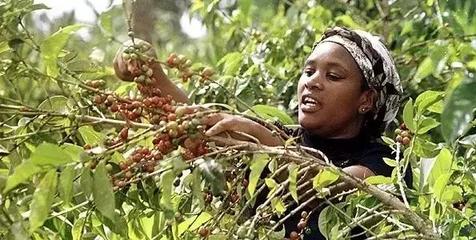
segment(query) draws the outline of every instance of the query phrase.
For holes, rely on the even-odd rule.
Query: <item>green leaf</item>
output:
[[[274,194],[274,193],[277,189],[278,185],[274,179],[270,178],[265,178],[265,183],[268,188],[271,191],[269,191],[267,196],[268,198]]]
[[[423,134],[434,128],[439,126],[441,124],[434,119],[432,118],[425,118],[420,122],[418,127],[417,134]]]
[[[249,183],[247,189],[250,196],[253,196],[256,189],[257,184],[260,178],[262,172],[270,160],[269,156],[266,154],[255,154],[251,162],[249,179]]]
[[[456,185],[447,185],[445,189],[440,198],[441,200],[441,202],[448,203],[453,203],[464,200],[463,199],[463,191],[461,187]]]
[[[173,182],[175,178],[175,177],[172,171],[167,171],[163,173],[162,173],[160,177],[161,194],[160,203],[161,205],[167,209],[171,210],[173,209],[172,202],[172,192]]]
[[[10,50],[10,48],[7,41],[3,41],[1,42],[0,43],[0,54],[2,53]]]
[[[46,5],[42,3],[38,3],[40,4],[34,4],[31,6],[31,10],[33,11],[37,10],[50,9],[52,9]]]
[[[178,225],[178,235],[181,236],[184,232],[189,231],[193,231],[197,230],[201,226],[213,218],[213,216],[206,212],[202,212],[199,216],[193,215],[189,218],[182,222]]]
[[[380,184],[391,184],[393,182],[391,177],[387,177],[379,175],[375,176],[371,176],[365,179],[365,183],[366,182],[369,184],[375,185]]]
[[[389,158],[383,157],[384,162],[389,166],[394,167],[398,166],[397,165],[397,164],[396,160],[394,160]]]
[[[45,142],[40,144],[32,154],[30,158],[31,162],[35,164],[40,166],[44,165],[59,166],[67,164],[73,162],[70,154],[69,154],[59,146],[49,143]]]
[[[58,77],[59,71],[57,64],[57,60],[58,56],[61,51],[65,46],[70,36],[79,29],[84,26],[80,24],[74,24],[76,25],[71,25],[63,28],[56,32],[46,39],[43,42],[40,47],[41,51],[41,57],[46,67],[46,74],[52,77]]]
[[[229,53],[222,58],[218,63],[218,65],[223,65],[223,70],[224,74],[228,75],[232,75],[236,74],[240,67],[244,57],[242,53],[240,52],[231,52],[233,53]]]
[[[354,21],[351,16],[347,15],[343,15],[336,17],[336,22],[340,23],[338,24],[340,25],[348,27],[354,29],[359,27],[359,25],[355,22]]]
[[[339,219],[335,217],[335,212],[332,206],[328,206],[323,209],[319,215],[318,220],[318,225],[319,231],[327,238],[325,239],[330,239],[329,234],[333,225],[337,224],[333,224]]]
[[[445,107],[441,116],[441,128],[442,134],[447,143],[453,144],[454,140],[463,135],[467,132],[470,125],[474,117],[473,112],[476,107],[476,94],[473,93],[476,88],[476,80],[466,80],[456,87],[446,103]]]
[[[405,104],[403,112],[403,119],[406,126],[411,132],[414,132],[415,128],[413,119],[414,117],[413,100],[410,98],[408,102]]]
[[[74,168],[71,166],[67,166],[62,172],[60,176],[60,180],[59,191],[60,195],[63,200],[65,205],[67,205],[70,203],[73,196],[73,187],[74,173]]]
[[[432,167],[429,174],[428,181],[430,187],[432,187],[440,176],[444,174],[448,174],[452,172],[452,168],[451,170],[453,160],[452,157],[451,151],[443,147],[433,163]]]
[[[92,145],[92,146],[100,144],[104,141],[104,136],[100,133],[94,130],[93,127],[89,126],[83,126],[78,129],[78,130],[86,145],[87,144]]]
[[[113,22],[112,17],[113,9],[111,9],[111,10],[103,12],[100,16],[99,19],[99,25],[103,31],[107,34],[112,34],[113,32]]]
[[[323,169],[314,177],[313,182],[313,188],[319,191],[333,183],[339,178],[339,175],[332,170],[328,168],[324,168],[326,169]]]
[[[30,207],[31,213],[29,218],[30,226],[30,232],[32,233],[42,226],[44,222],[47,218],[51,209],[51,206],[53,202],[56,191],[57,179],[56,169],[52,169],[42,179],[33,195],[33,199]]]
[[[278,214],[279,215],[283,214],[286,210],[286,208],[283,202],[280,198],[276,197],[275,197],[271,200],[271,204],[273,208]]]
[[[285,112],[275,107],[266,105],[256,105],[251,108],[254,112],[258,114],[259,117],[265,119],[278,120],[283,124],[288,124],[286,125],[294,124],[294,122],[292,118]],[[252,112],[248,110],[247,112]]]
[[[5,190],[4,188],[3,193],[6,193],[14,188],[18,185],[25,182],[26,181],[34,175],[44,170],[31,162],[31,161],[27,160],[19,165],[15,168],[13,174],[8,177],[6,183]]]
[[[114,217],[115,201],[114,197],[113,188],[106,169],[104,162],[100,162],[97,166],[94,173],[93,184],[93,197],[96,207],[102,215],[106,217],[112,221],[114,221]]]
[[[86,196],[90,196],[93,192],[93,177],[89,168],[83,168],[80,178],[80,182],[81,188],[84,193]]]
[[[291,195],[296,202],[297,203],[298,203],[297,186],[297,177],[299,169],[299,168],[295,163],[291,163],[288,167],[289,175],[289,185],[288,185]]]
[[[476,59],[474,59],[466,63],[468,69],[470,69],[474,71],[476,71]],[[1,53],[1,49],[0,51]]]
[[[435,199],[441,202],[441,198],[444,191],[452,174],[450,173],[445,173],[438,176],[433,186],[431,188],[435,197]]]
[[[381,138],[384,143],[390,146],[391,146],[395,145],[395,141],[391,138],[384,136],[381,137]]]
[[[121,96],[127,96],[132,90],[136,88],[136,83],[134,82],[130,83],[128,83],[120,85],[114,92],[116,95]]]
[[[70,113],[73,108],[70,103],[68,98],[67,98],[63,96],[52,96],[42,102],[38,107],[38,108],[42,110],[60,112],[58,113],[66,114]]]
[[[421,114],[425,111],[430,107],[438,103],[442,104],[441,103],[444,95],[444,92],[440,91],[433,91],[429,90],[424,92],[419,95],[418,96],[415,101],[415,105],[417,113]]]
[[[83,233],[81,232],[84,230],[85,218],[83,217],[81,217],[75,220],[72,230],[72,239],[75,240],[79,240],[83,239],[82,237]]]
[[[80,146],[69,143],[65,143],[59,147],[67,154],[71,157],[72,161],[78,162],[81,160],[80,155],[84,152],[84,148]]]
[[[191,175],[192,175],[192,180],[191,187],[193,195],[198,201],[200,207],[204,207],[205,205],[204,199],[203,198],[203,194],[201,188],[201,178],[200,174],[199,169],[194,169]]]
[[[432,74],[432,73],[434,69],[434,64],[431,58],[430,57],[426,57],[420,64],[418,67],[414,77],[415,81],[418,82]]]
[[[101,222],[110,229],[111,229],[111,231],[121,236],[123,240],[127,238],[128,231],[127,222],[119,213],[115,212],[114,211],[114,216],[113,220],[106,218],[101,219]]]

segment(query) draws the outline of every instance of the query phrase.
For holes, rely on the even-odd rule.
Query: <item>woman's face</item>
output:
[[[360,131],[363,120],[363,114],[359,114],[359,109],[366,107],[368,111],[372,105],[369,91],[362,91],[363,78],[360,70],[356,62],[347,50],[338,44],[329,42],[323,42],[316,47],[306,61],[303,72],[298,83],[298,90],[299,110],[298,117],[300,125],[312,133],[327,138],[348,138],[356,136]]]

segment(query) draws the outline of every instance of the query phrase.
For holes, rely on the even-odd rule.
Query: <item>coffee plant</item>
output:
[[[441,2],[385,1],[291,1],[237,1],[230,5],[216,1],[192,1],[189,12],[199,15],[210,31],[211,40],[196,42],[195,49],[174,42],[174,49],[158,48],[138,39],[131,27],[115,32],[113,19],[129,24],[127,3],[100,15],[99,27],[91,27],[100,40],[80,41],[74,34],[85,25],[69,24],[49,34],[40,34],[31,25],[31,13],[46,6],[27,0],[6,0],[0,4],[0,191],[0,239],[284,239],[282,224],[290,219],[297,219],[288,239],[299,240],[311,228],[317,228],[329,239],[349,239],[355,226],[362,228],[369,239],[476,239],[476,137],[474,111],[476,107],[476,61],[474,3],[470,1]],[[395,151],[396,159],[383,159],[394,168],[392,176],[372,176],[363,181],[347,174],[317,149],[310,149],[300,145],[274,122],[292,126],[295,122],[292,113],[296,108],[295,89],[302,62],[310,52],[312,44],[326,28],[335,24],[366,29],[383,35],[394,52],[407,93],[400,119],[381,139]],[[216,113],[236,114],[260,123],[282,139],[285,146],[271,147],[262,145],[253,137],[238,131],[208,138],[203,120]],[[155,64],[160,64],[170,78],[186,90],[193,105],[182,103],[161,92],[154,75]],[[121,82],[113,74],[112,57],[119,47],[128,69],[130,82]],[[108,60],[101,62],[87,55],[94,47],[105,50]],[[413,186],[407,186],[403,178],[409,167],[412,171]],[[323,207],[317,226],[309,219],[312,213]],[[172,40],[165,34],[157,42]],[[202,49],[216,49],[206,55]]]

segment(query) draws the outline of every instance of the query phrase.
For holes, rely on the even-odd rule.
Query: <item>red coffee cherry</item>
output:
[[[210,234],[210,230],[206,227],[202,227],[199,231],[199,235],[204,238],[207,238]]]
[[[299,234],[297,232],[293,231],[290,233],[290,240],[299,240],[300,238]]]

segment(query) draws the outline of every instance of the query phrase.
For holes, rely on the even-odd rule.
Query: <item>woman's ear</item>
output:
[[[375,102],[377,97],[377,93],[375,89],[370,89],[363,91],[360,98],[360,102],[358,111],[362,114],[366,114],[368,112],[373,111],[374,105]]]

